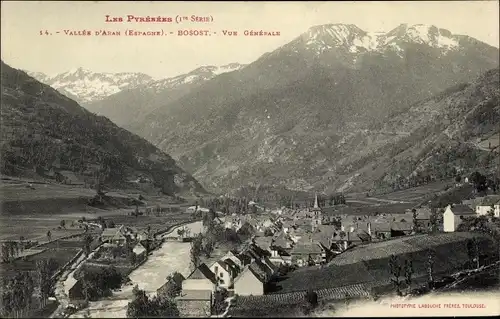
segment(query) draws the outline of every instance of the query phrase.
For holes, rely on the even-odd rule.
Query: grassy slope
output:
[[[199,183],[177,166],[172,158],[159,150],[145,140],[125,130],[118,127],[106,118],[94,115],[50,87],[35,80],[23,72],[12,68],[2,62],[2,103],[1,124],[2,141],[1,146],[2,160],[1,173],[8,175],[26,176],[33,175],[45,175],[52,167],[74,172],[82,180],[96,181],[93,172],[100,168],[107,184],[121,185],[142,175],[150,178],[154,186],[167,194],[189,190],[198,192],[203,190]]]

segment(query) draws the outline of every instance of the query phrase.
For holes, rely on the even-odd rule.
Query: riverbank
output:
[[[128,303],[132,300],[133,296],[132,290],[135,285],[144,290],[149,294],[156,294],[156,290],[164,284],[167,276],[176,271],[178,271],[185,276],[189,275],[190,271],[190,244],[181,242],[163,242],[159,248],[153,251],[145,263],[130,273],[129,277],[132,283],[113,293],[113,296],[94,302],[90,302],[88,307],[77,312],[69,317],[72,318],[83,318],[87,317],[96,318],[122,318],[126,317],[126,311]],[[171,228],[170,231],[163,232],[160,236],[164,236],[176,231],[181,227],[186,227],[190,229],[191,234],[196,234],[203,231],[202,221],[190,222],[186,223],[182,223]]]

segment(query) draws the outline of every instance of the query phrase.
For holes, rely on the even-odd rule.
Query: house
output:
[[[236,265],[240,268],[241,268],[245,265],[243,265],[243,261],[234,250],[230,250],[222,257],[219,259],[227,262],[228,258],[230,260]]]
[[[62,170],[58,172],[59,174],[59,178],[63,177],[62,178],[62,182],[65,184],[79,185],[83,185],[84,183],[80,181],[78,177],[76,176],[74,172],[65,170]]]
[[[282,226],[282,229],[285,233],[289,233],[291,229],[293,229],[294,224],[293,221],[287,220],[285,220],[281,222]]]
[[[217,283],[216,276],[209,268],[206,264],[203,263],[197,267],[182,283],[182,290],[206,290],[215,291]]]
[[[142,260],[147,254],[147,250],[140,242],[136,244],[133,249],[133,253],[136,255],[137,259],[138,260]]]
[[[372,223],[371,226],[371,231],[375,238],[380,239],[386,239],[391,238],[391,224],[388,222],[381,222],[377,223]]]
[[[270,278],[267,276],[266,271],[262,268],[262,264],[256,263],[258,262],[254,262],[249,265],[245,267],[238,277],[234,281],[234,290],[235,294],[243,296],[255,296],[264,295],[265,291],[265,285],[269,282]]]
[[[430,221],[432,213],[432,212],[431,208],[427,207],[420,207],[415,209],[415,217],[418,229],[425,232],[429,230],[431,226],[431,221]],[[404,215],[399,221],[402,222],[409,222],[413,223],[413,214],[412,210],[408,210]]]
[[[77,280],[71,288],[69,289],[68,294],[69,298],[72,303],[78,302],[82,302],[86,300],[86,298],[83,291],[83,285],[82,280]]]
[[[411,234],[413,230],[413,226],[412,223],[408,222],[392,222],[390,225],[391,229],[390,227],[391,232],[390,237],[406,236]]]
[[[332,244],[330,249],[333,254],[339,254],[343,252],[354,245],[358,245],[365,242],[370,242],[372,239],[371,235],[366,231],[361,229],[351,232],[336,232],[332,240]]]
[[[468,217],[476,216],[476,212],[466,205],[461,204],[459,205],[448,205],[445,210],[443,214],[443,232],[452,232],[456,231],[457,227],[461,222],[463,218]]]
[[[283,231],[276,233],[272,240],[271,244],[271,248],[273,251],[273,247],[278,248],[282,250],[287,250],[292,248],[293,242]]]
[[[210,267],[211,272],[215,275],[217,286],[227,289],[233,288],[234,280],[238,273],[238,269],[233,267],[234,264],[229,258],[229,262],[219,260],[214,262]]]
[[[157,290],[157,296],[168,296],[170,291],[172,291],[174,286],[177,287],[181,287],[182,289],[182,283],[185,279],[185,277],[181,274],[179,272],[175,272],[166,282],[166,283],[159,288]]]
[[[326,261],[326,250],[320,243],[313,242],[309,239],[306,238],[297,242],[297,243],[290,252],[292,263],[300,266],[313,265],[317,265],[322,263]]]
[[[492,211],[494,216],[496,217],[500,217],[500,197],[498,196],[485,196],[481,201],[475,208],[475,211],[477,215],[487,215]]]
[[[179,310],[180,317],[210,317],[211,313],[212,299],[213,295],[211,290],[183,290],[179,296],[175,298],[176,303]]]
[[[271,253],[271,246],[273,239],[272,237],[262,237],[258,236],[260,237],[256,237],[253,239],[253,243],[263,250],[268,252]]]
[[[127,238],[124,234],[126,230],[124,226],[123,225],[118,228],[105,228],[101,234],[101,239],[103,242],[107,242],[112,243],[118,245],[122,245],[126,244]]]
[[[260,266],[262,270],[266,273],[269,278],[271,278],[277,274],[277,267],[273,264],[269,258],[271,254],[267,251],[262,249],[255,244],[251,244],[240,256],[240,258],[247,258],[244,263],[244,265],[255,263]]]
[[[270,261],[276,266],[287,265],[291,265],[292,263],[292,259],[289,253],[285,251],[278,251],[277,254],[270,257],[269,258]]]

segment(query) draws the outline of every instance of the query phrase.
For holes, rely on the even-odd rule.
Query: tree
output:
[[[416,209],[412,209],[412,218],[413,226],[413,230],[415,233],[419,233],[420,231],[417,217],[417,213]]]
[[[129,256],[129,260],[131,265],[135,265],[137,261],[137,255],[135,253],[131,253]]]
[[[317,307],[318,303],[318,296],[316,292],[311,289],[309,289],[306,294],[305,297],[304,314],[307,315]]]
[[[203,240],[203,244],[202,249],[206,257],[209,258],[211,255],[214,249],[214,244],[215,244],[212,236],[206,236]]]
[[[400,296],[401,296],[401,284],[400,280],[402,268],[396,255],[391,255],[389,262],[390,271],[391,275],[391,281],[396,289],[396,293]]]
[[[107,227],[108,228],[115,228],[115,222],[112,220],[108,220]]]
[[[200,264],[200,257],[202,250],[202,235],[198,234],[191,243],[190,257],[192,266],[196,269]]]
[[[485,191],[487,188],[487,184],[486,186],[487,181],[486,176],[485,176],[480,173],[476,171],[470,175],[469,180],[473,184],[476,189],[477,192],[479,193]]]
[[[219,290],[214,293],[214,300],[212,308],[212,314],[216,315],[220,315],[223,314],[226,309],[227,305],[227,302],[225,301],[228,296],[228,292],[224,289],[225,290]]]
[[[435,256],[436,254],[434,250],[430,249],[429,248],[427,255],[427,269],[428,287],[429,289],[433,289],[434,285],[434,270]]]
[[[174,279],[176,277],[182,274],[178,273],[180,272],[175,272],[167,276],[166,281],[167,279],[166,288],[166,295],[171,298],[173,298],[179,295],[182,290],[182,286],[177,283]]]
[[[128,318],[160,317],[179,317],[179,311],[175,302],[171,298],[154,297],[151,299],[149,298],[144,290],[141,290],[136,286],[133,291],[134,295],[134,299],[128,303],[127,310],[126,314]]]
[[[91,250],[91,245],[93,241],[93,237],[88,233],[85,233],[83,237],[83,248],[86,256],[88,256],[90,254]]]
[[[407,287],[408,293],[411,291],[412,278],[414,270],[413,267],[412,261],[410,260],[405,260],[405,264],[404,268],[405,274],[405,283]]]
[[[251,206],[251,213],[253,214],[257,214],[257,207],[255,204]]]
[[[476,237],[475,237],[470,240],[468,240],[467,245],[467,249],[470,267],[473,268],[478,268],[480,267],[479,258],[479,245],[478,241]]]
[[[135,209],[133,215],[137,218],[139,215],[139,209],[137,204],[136,203]]]
[[[66,223],[65,220],[61,220],[60,222],[60,226],[63,228],[66,228],[65,225],[66,227]]]
[[[54,266],[54,261],[51,259],[47,260],[38,260],[36,263],[36,269],[38,280],[38,286],[40,293],[41,305],[45,307],[47,299],[52,288],[52,284],[51,277]]]
[[[458,183],[462,182],[461,181],[461,176],[457,175],[455,178],[455,181]]]
[[[269,237],[267,236],[272,236],[274,235],[271,229],[267,228],[266,228],[264,232],[264,236]]]
[[[49,242],[51,241],[52,237],[51,238],[52,235],[50,230],[49,230],[46,235]]]
[[[185,235],[187,236],[187,229],[186,227],[181,227],[183,228],[179,228],[177,231],[177,234],[182,237],[182,236],[186,236]]]
[[[432,209],[431,207],[430,222],[430,232],[433,233],[437,231],[438,229],[438,221],[437,208],[433,207]]]

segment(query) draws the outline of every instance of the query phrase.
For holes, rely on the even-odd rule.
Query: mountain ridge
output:
[[[116,73],[98,72],[94,72],[88,69],[82,67],[78,67],[55,75],[48,75],[42,72],[34,72],[23,70],[29,75],[43,83],[51,86],[63,94],[75,100],[80,104],[84,104],[104,98],[112,94],[152,82],[153,78],[145,73],[135,72],[122,72]]]
[[[36,80],[23,71],[12,68],[2,61],[1,66],[2,107],[1,120],[1,129],[2,137],[1,152],[2,174],[17,176],[42,176],[46,178],[55,178],[54,172],[72,172],[77,182],[84,182],[89,185],[95,183],[96,176],[103,183],[116,187],[123,187],[156,190],[168,195],[188,192],[192,193],[205,192],[202,186],[189,174],[182,170],[170,156],[155,147],[144,139],[117,126],[105,117],[94,115],[69,98],[63,95],[53,88]],[[141,179],[147,181],[141,185],[134,181]]]
[[[272,184],[301,185],[308,188],[321,184],[318,180],[331,181],[335,172],[341,166],[342,156],[347,158],[356,157],[356,146],[333,156],[331,148],[361,131],[386,119],[411,105],[458,84],[471,81],[482,73],[498,66],[498,49],[484,43],[459,36],[461,45],[451,50],[437,42],[421,43],[406,35],[411,27],[401,26],[390,31],[400,36],[392,39],[403,52],[391,47],[385,52],[349,50],[350,46],[344,44],[324,50],[311,49],[307,43],[312,38],[323,47],[328,47],[327,41],[343,39],[324,30],[320,37],[310,30],[272,52],[265,54],[241,70],[221,75],[192,90],[174,101],[167,102],[126,127],[149,140],[160,148],[168,148],[181,165],[209,187],[219,188],[232,187],[247,180],[264,180]],[[440,35],[454,36],[436,28],[426,28]],[[364,34],[359,28],[352,27],[360,37]],[[339,188],[345,181],[337,181]]]

